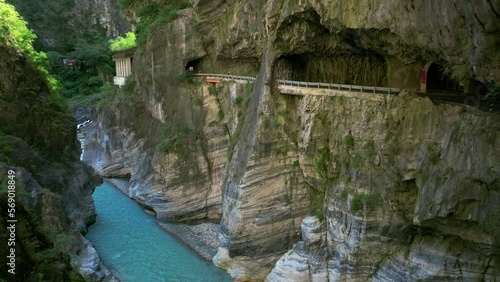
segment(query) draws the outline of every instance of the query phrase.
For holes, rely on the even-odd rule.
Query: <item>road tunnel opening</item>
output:
[[[387,86],[386,67],[386,62],[384,57],[378,54],[369,52],[364,52],[359,54],[335,55],[330,56],[316,53],[296,54],[286,55],[279,58],[275,66],[274,74],[277,79],[281,79],[312,82],[337,83],[355,85],[378,86]]]
[[[199,72],[201,72],[201,58],[193,60],[187,62],[185,68],[186,71],[190,71],[198,73]]]
[[[284,19],[278,29],[274,47],[281,54],[274,66],[274,77],[280,79],[313,82],[336,83],[355,85],[378,86],[387,86],[387,64],[383,48],[379,49],[378,45],[372,47],[370,42],[375,42],[378,36],[387,37],[387,31],[380,31],[364,29],[347,29],[340,32],[332,30],[321,21],[321,17],[314,9],[300,13],[296,13]]]
[[[427,92],[445,91],[458,92],[463,92],[464,88],[462,85],[445,72],[444,66],[434,63],[432,63],[429,67],[427,71]]]

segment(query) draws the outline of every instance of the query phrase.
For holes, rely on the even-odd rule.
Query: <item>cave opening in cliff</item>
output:
[[[185,70],[188,71],[192,71],[197,73],[202,72],[201,69],[201,57],[200,59],[196,59],[194,60],[188,61],[185,67]]]
[[[372,41],[374,36],[383,33],[370,29],[346,29],[339,32],[321,22],[321,17],[315,10],[309,10],[300,13],[296,13],[286,18],[279,27],[274,45],[281,53],[274,67],[274,77],[278,79],[312,82],[335,83],[372,86],[387,86],[387,62],[383,54],[375,48],[370,47],[366,42],[369,37]]]
[[[427,92],[445,91],[456,92],[463,92],[463,86],[459,83],[453,79],[445,72],[445,68],[441,65],[434,63],[432,63],[429,67],[427,71]]]
[[[354,85],[379,86],[387,86],[386,65],[386,61],[384,57],[374,52],[370,52],[365,50],[365,52],[329,56],[324,54],[313,53],[285,55],[278,59],[275,69],[275,77],[279,79],[284,79],[300,81],[349,84]]]

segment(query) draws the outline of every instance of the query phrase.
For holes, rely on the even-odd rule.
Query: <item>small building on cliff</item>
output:
[[[114,77],[114,84],[120,86],[120,87],[124,85],[127,77],[131,75],[132,68],[133,62],[133,56],[137,48],[133,48],[119,51],[115,52],[112,58],[115,63],[116,74]]]

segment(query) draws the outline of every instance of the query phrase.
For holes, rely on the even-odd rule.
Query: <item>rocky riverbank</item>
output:
[[[176,238],[189,248],[193,250],[206,260],[211,260],[216,253],[219,246],[220,248],[220,242],[218,238],[220,234],[220,225],[213,223],[202,223],[194,225],[186,224],[167,223],[159,222],[158,225]]]
[[[210,261],[216,253],[221,244],[219,239],[220,231],[220,226],[218,223],[210,222],[205,222],[193,224],[185,224],[166,222],[158,222],[158,225],[164,230],[180,241],[183,244],[198,254],[204,259]],[[113,185],[113,187],[126,195],[129,188],[128,180],[121,178],[109,178],[104,180]],[[149,214],[155,216],[156,214],[152,211],[148,209],[143,210]]]
[[[488,34],[497,24],[494,14],[496,7],[465,1],[459,3],[410,1],[404,2],[384,1],[368,5],[361,1],[270,1],[259,3],[200,3],[179,12],[179,17],[154,32],[134,58],[134,70],[128,87],[98,111],[94,133],[87,134],[87,158],[104,177],[123,177],[131,180],[127,195],[156,212],[158,218],[182,223],[208,219],[221,220],[221,248],[213,261],[239,279],[264,280],[272,272],[269,279],[289,281],[310,273],[299,267],[309,268],[331,280],[485,280],[499,278],[498,252],[500,141],[498,116],[484,115],[467,106],[433,102],[414,93],[422,90],[421,74],[429,69],[449,66],[456,76],[461,74],[464,87],[477,81],[498,81],[497,64],[483,58],[494,58],[497,50]],[[357,95],[350,97],[296,96],[286,95],[275,85],[276,79],[393,87],[407,89],[396,95]],[[186,78],[186,68],[204,73],[226,73],[257,77],[253,83],[223,80],[214,85],[197,78]],[[321,222],[316,233],[325,239],[310,245],[300,244],[302,220],[313,215]],[[288,262],[301,260],[296,269],[284,269]],[[141,4],[129,8],[130,15],[141,11]],[[428,71],[426,79],[441,77]],[[486,21],[479,25],[477,17]]]

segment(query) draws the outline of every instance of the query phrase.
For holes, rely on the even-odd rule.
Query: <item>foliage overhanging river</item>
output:
[[[115,189],[108,182],[96,188],[94,197],[97,214],[97,220],[89,229],[86,237],[93,242],[96,249],[105,265],[116,272],[119,279],[124,282],[131,281],[230,281],[229,275],[216,267],[211,262],[203,260],[195,253],[183,245],[160,228],[156,223],[156,218],[145,213],[139,205],[125,195]]]

